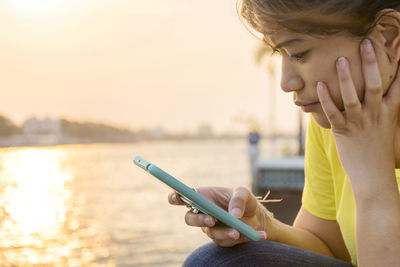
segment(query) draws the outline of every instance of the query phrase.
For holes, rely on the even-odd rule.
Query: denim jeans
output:
[[[216,266],[220,267],[235,266],[262,266],[285,267],[291,266],[300,267],[349,267],[354,266],[350,263],[300,248],[280,243],[269,241],[260,241],[258,242],[249,242],[237,245],[233,247],[227,248],[219,246],[214,243],[209,243],[195,250],[186,260],[183,265],[184,267],[203,266]]]

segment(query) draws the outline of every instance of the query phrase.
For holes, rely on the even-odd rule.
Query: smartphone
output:
[[[231,215],[223,209],[218,206],[186,185],[148,161],[137,155],[133,160],[135,164],[151,174],[180,194],[182,200],[195,209],[205,214],[212,216],[217,220],[237,230],[242,234],[251,240],[258,241],[261,239],[261,235],[248,225]]]

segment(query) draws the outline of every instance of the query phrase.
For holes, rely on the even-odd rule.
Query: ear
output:
[[[396,10],[392,9],[384,9],[377,14],[376,19],[376,24],[373,30],[368,36],[372,39],[379,40],[384,47],[386,53],[391,63],[398,62],[400,61],[400,12]]]

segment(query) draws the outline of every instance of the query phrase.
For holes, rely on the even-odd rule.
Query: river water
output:
[[[184,222],[185,207],[173,207],[168,204],[167,197],[170,189],[131,162],[134,156],[139,155],[152,162],[192,187],[212,185],[229,187],[242,186],[250,187],[251,181],[246,140],[232,140],[180,141],[162,141],[127,144],[100,144],[42,147],[0,148],[0,266],[180,266],[187,255],[197,247],[209,241],[207,237],[198,229],[186,226]],[[261,157],[279,156],[282,151],[295,150],[295,142],[285,142],[278,143],[261,142]]]

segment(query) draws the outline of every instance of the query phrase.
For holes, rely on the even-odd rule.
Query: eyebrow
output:
[[[275,50],[285,46],[286,47],[292,45],[297,42],[303,42],[304,40],[305,39],[294,38],[296,39],[291,39],[284,41],[280,43],[275,46],[271,45],[272,49]]]

